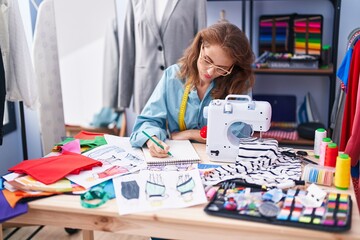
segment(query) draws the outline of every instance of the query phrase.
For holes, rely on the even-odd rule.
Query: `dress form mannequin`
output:
[[[120,35],[121,40],[120,53],[118,94],[109,94],[118,96],[118,105],[113,107],[120,109],[129,108],[132,98],[134,113],[140,113],[162,76],[165,69],[169,66],[176,63],[190,43],[198,31],[206,26],[206,0],[191,1],[171,0],[162,1],[160,0],[151,1],[141,0],[128,0],[125,16],[124,30]]]

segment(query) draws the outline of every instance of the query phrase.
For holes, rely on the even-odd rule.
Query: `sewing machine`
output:
[[[272,111],[270,103],[263,101],[254,101],[247,95],[228,95],[225,100],[217,99],[211,101],[209,106],[205,107],[203,113],[204,117],[208,119],[207,127],[206,146],[206,152],[212,161],[227,162],[235,162],[239,150],[239,146],[241,139],[234,135],[234,129],[239,128],[239,123],[245,123],[246,128],[251,129],[252,133],[259,130],[260,134],[269,130],[271,123],[271,115]]]

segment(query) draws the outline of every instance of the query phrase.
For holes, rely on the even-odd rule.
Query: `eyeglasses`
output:
[[[210,67],[214,68],[216,73],[222,76],[226,76],[230,74],[231,73],[234,66],[234,64],[231,66],[229,70],[227,70],[221,67],[217,66],[212,63],[207,59],[205,57],[207,56],[203,56],[204,47],[202,44],[199,57],[200,61],[205,67],[210,68]]]

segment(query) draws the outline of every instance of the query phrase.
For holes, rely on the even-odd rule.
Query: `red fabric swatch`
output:
[[[61,155],[29,160],[20,163],[10,168],[9,170],[18,173],[27,174],[31,176],[35,179],[45,184],[50,184],[55,182],[63,178],[69,174],[77,174],[83,170],[89,170],[97,166],[102,166],[102,162],[93,159],[79,154],[69,152],[65,152]]]
[[[83,130],[81,131],[77,134],[74,136],[74,138],[79,139],[83,139],[88,140],[95,139],[95,137],[100,136],[104,136],[104,133],[93,132],[83,131]]]

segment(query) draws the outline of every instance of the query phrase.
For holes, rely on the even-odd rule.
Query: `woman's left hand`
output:
[[[171,138],[174,140],[191,140],[196,141],[202,143],[206,143],[206,139],[203,139],[200,135],[200,130],[193,129],[191,130],[187,130],[179,132],[172,132],[171,134]]]

